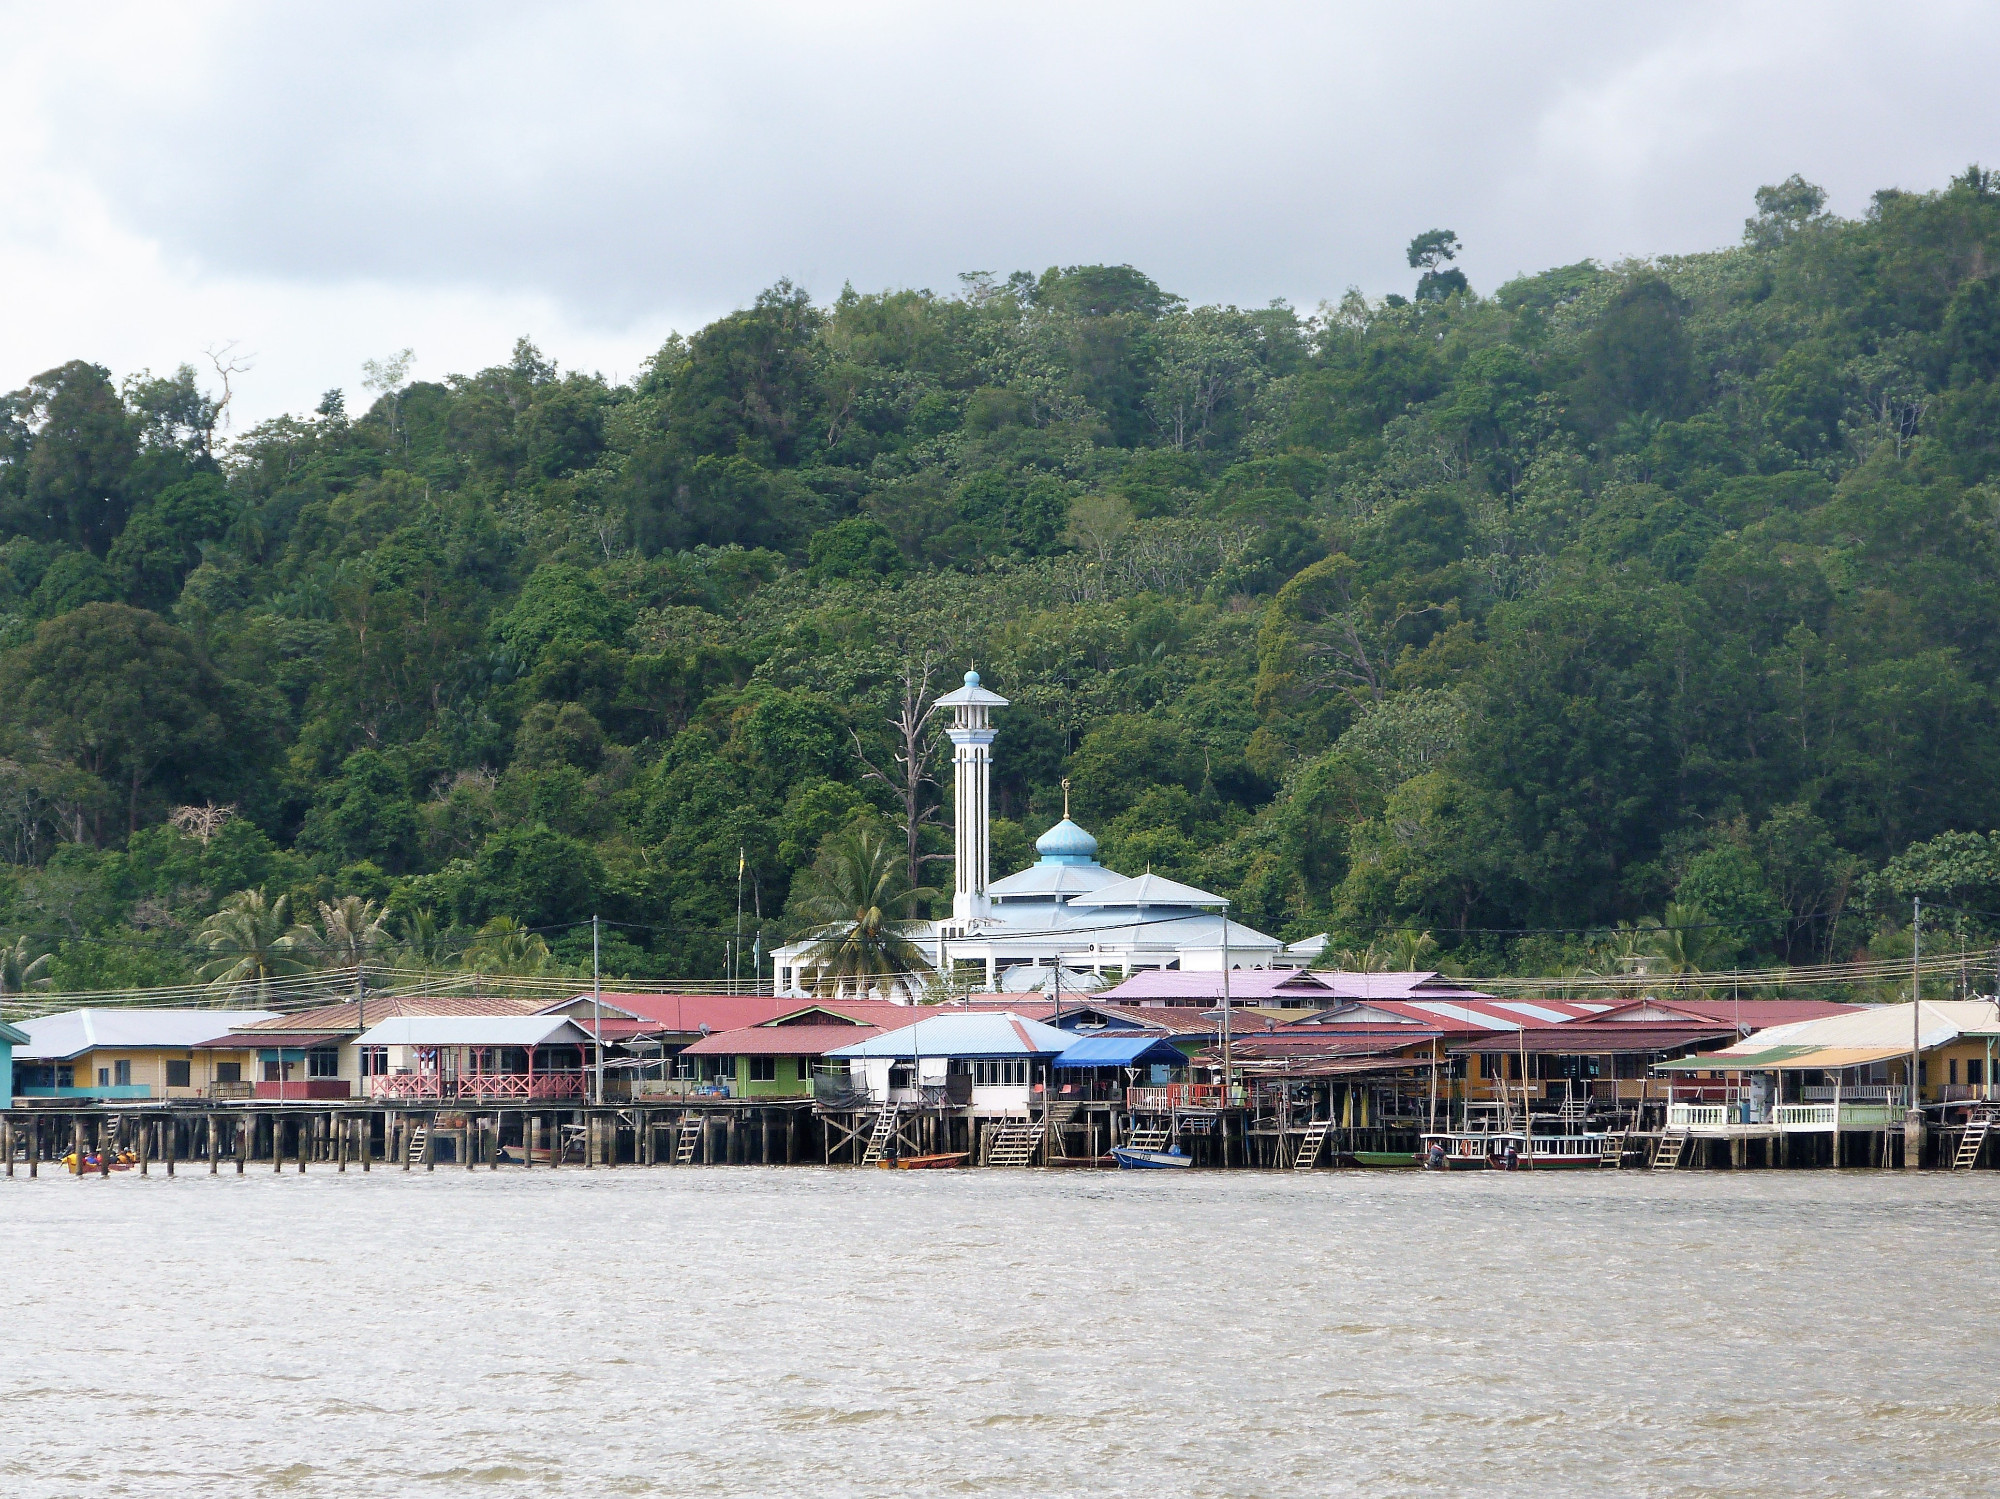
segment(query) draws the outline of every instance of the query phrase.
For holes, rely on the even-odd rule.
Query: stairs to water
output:
[[[1332,1119],[1313,1123],[1308,1130],[1292,1163],[1294,1170],[1309,1170],[1317,1165],[1332,1125]]]
[[[1683,1153],[1689,1139],[1687,1131],[1672,1131],[1663,1136],[1652,1160],[1651,1169],[1655,1171],[1674,1171],[1680,1166]]]
[[[988,1150],[986,1165],[998,1167],[1025,1167],[1030,1165],[1037,1146],[1041,1143],[1044,1123],[1032,1120],[1006,1120],[992,1140]]]
[[[1951,1170],[1973,1170],[1995,1120],[1995,1110],[1972,1110],[1960,1139]]]
[[[674,1160],[676,1165],[692,1165],[699,1144],[703,1126],[699,1119],[683,1119],[679,1124],[676,1142]]]
[[[875,1165],[883,1159],[890,1143],[895,1137],[899,1121],[900,1107],[892,1104],[884,1107],[878,1115],[862,1159],[862,1165]]]

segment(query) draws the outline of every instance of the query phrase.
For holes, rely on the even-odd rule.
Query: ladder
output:
[[[1179,1128],[1186,1133],[1195,1134],[1209,1134],[1214,1132],[1216,1116],[1208,1113],[1193,1113],[1178,1116]]]
[[[1601,1151],[1599,1164],[1601,1169],[1622,1169],[1626,1138],[1623,1132],[1614,1132],[1606,1136]]]
[[[988,1150],[987,1165],[998,1167],[1029,1167],[1043,1130],[1043,1124],[1030,1120],[1005,1120]]]
[[[1685,1130],[1664,1133],[1652,1161],[1651,1169],[1655,1171],[1673,1171],[1678,1169],[1685,1146],[1690,1138]]]
[[[894,1139],[899,1121],[900,1105],[891,1104],[883,1108],[878,1115],[862,1159],[862,1165],[878,1164],[883,1158],[890,1142]]]
[[[1291,1166],[1296,1170],[1307,1170],[1316,1166],[1332,1124],[1331,1118],[1316,1122],[1309,1126]]]
[[[418,1124],[410,1135],[406,1152],[406,1160],[409,1165],[416,1166],[424,1164],[426,1148],[428,1140],[429,1126],[424,1124]]]
[[[703,1125],[700,1119],[683,1118],[678,1126],[674,1158],[675,1165],[688,1165],[693,1163],[695,1154],[700,1142]]]
[[[1994,1120],[1994,1111],[1982,1109],[1970,1111],[1951,1169],[1955,1171],[1974,1169]]]
[[[1131,1130],[1123,1143],[1126,1148],[1142,1151],[1158,1151],[1166,1149],[1170,1133],[1167,1127],[1150,1127],[1142,1129],[1136,1128]]]
[[[1067,1159],[1067,1145],[1065,1131],[1071,1125],[1081,1108],[1081,1102],[1077,1100],[1053,1102],[1046,1109],[1044,1119],[1048,1144],[1054,1155]]]

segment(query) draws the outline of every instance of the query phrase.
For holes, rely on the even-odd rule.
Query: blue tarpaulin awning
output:
[[[1187,1058],[1170,1040],[1156,1036],[1089,1035],[1079,1038],[1055,1058],[1053,1065],[1058,1068],[1132,1067],[1150,1064],[1185,1065]]]

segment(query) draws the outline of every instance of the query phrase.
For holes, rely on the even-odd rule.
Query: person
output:
[[[1507,1145],[1505,1151],[1505,1169],[1509,1171],[1515,1171],[1519,1169],[1519,1149],[1516,1143],[1510,1141]]]

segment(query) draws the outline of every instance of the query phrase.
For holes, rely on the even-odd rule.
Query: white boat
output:
[[[1116,1146],[1110,1152],[1120,1169],[1163,1169],[1186,1168],[1192,1165],[1191,1158],[1183,1154],[1177,1147],[1165,1150],[1135,1148],[1127,1146]]]

